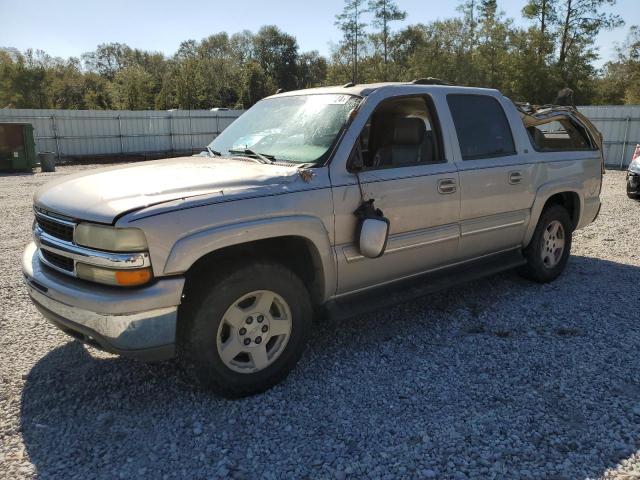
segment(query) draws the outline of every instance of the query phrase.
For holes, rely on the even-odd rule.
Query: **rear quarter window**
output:
[[[495,98],[485,95],[457,94],[448,94],[447,100],[457,135],[463,160],[472,160],[512,155],[516,153],[514,142],[510,126],[503,109],[499,102]]]
[[[583,128],[575,125],[568,119],[559,119],[535,126],[531,126],[527,128],[527,132],[534,148],[539,151],[565,151],[592,150],[594,148]]]

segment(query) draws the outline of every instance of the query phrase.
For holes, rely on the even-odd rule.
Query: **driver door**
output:
[[[458,186],[458,174],[455,164],[450,160],[432,98],[426,95],[412,95],[382,100],[360,127],[355,120],[353,126],[357,130],[349,160],[340,166],[334,161],[331,167],[332,189],[335,217],[335,252],[338,270],[338,295],[363,289],[424,272],[455,261],[460,234],[459,225],[460,193]],[[355,241],[356,219],[354,212],[363,201],[358,184],[358,176],[365,199],[372,199],[390,221],[390,233],[386,251],[381,257],[373,259],[362,256]],[[356,156],[360,156],[365,168],[356,175],[350,167]]]

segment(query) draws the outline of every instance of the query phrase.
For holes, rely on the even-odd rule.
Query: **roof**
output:
[[[454,85],[420,84],[416,84],[412,82],[380,82],[382,83],[359,84],[349,86],[350,84],[343,86],[332,86],[312,88],[283,92],[272,96],[272,97],[317,94],[338,94],[362,96],[366,96],[379,89],[386,87],[396,87],[400,86],[407,87],[412,87],[419,91],[442,89],[480,91],[490,91],[495,92],[495,89],[488,89],[476,87],[466,87]]]

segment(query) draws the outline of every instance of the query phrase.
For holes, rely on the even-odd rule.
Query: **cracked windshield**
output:
[[[339,134],[349,118],[349,113],[361,102],[359,97],[341,94],[316,94],[276,97],[260,101],[223,131],[209,146],[211,150],[226,155],[236,155],[243,154],[266,157],[274,161],[284,161],[300,163],[320,163],[326,160]]]

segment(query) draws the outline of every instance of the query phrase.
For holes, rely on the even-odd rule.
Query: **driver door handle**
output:
[[[455,179],[449,178],[445,178],[447,179],[442,179],[438,181],[438,192],[441,194],[450,194],[455,193],[457,189],[457,185]]]

